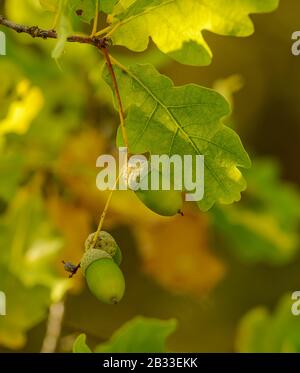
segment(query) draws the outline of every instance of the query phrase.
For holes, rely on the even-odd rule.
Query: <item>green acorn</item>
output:
[[[161,189],[157,190],[151,190],[151,179],[155,177],[161,182],[163,182],[163,174],[158,170],[153,167],[149,173],[142,178],[142,184],[147,178],[148,189],[146,190],[140,189],[135,191],[137,196],[149,209],[158,214],[162,216],[173,216],[177,214],[182,212],[182,206],[183,202],[182,197],[182,191],[176,190],[170,185],[170,190],[165,190]]]
[[[81,260],[81,266],[89,288],[93,295],[103,302],[109,304],[116,304],[122,299],[125,291],[125,280],[122,272],[111,256],[105,251],[98,249],[88,249]]]
[[[136,191],[136,194],[141,201],[151,210],[156,213],[162,216],[173,216],[182,212],[182,195],[180,191],[173,190],[169,191],[160,190],[156,191],[148,190],[150,191]]]
[[[122,262],[122,253],[120,248],[119,247],[118,245],[117,248],[115,255],[114,254],[113,259],[118,266],[120,266]]]

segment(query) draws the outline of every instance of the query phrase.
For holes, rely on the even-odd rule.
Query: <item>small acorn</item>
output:
[[[157,190],[147,189],[149,190],[144,190],[140,189],[135,191],[137,196],[143,203],[147,207],[154,212],[162,216],[174,216],[182,212],[182,206],[183,202],[182,197],[182,192],[179,190],[172,189],[170,185],[170,190],[165,190],[161,189]],[[163,183],[163,174],[158,170],[152,167],[151,171],[141,180],[143,181],[148,179],[148,186],[151,186],[151,182],[152,178],[159,180]]]
[[[169,191],[161,190],[155,191],[150,190],[148,191],[136,191],[137,196],[144,204],[146,206],[152,211],[162,216],[174,216],[178,214],[182,214],[182,192],[173,190]]]
[[[107,304],[116,304],[122,299],[125,291],[125,280],[122,272],[119,267],[110,255],[106,251],[98,249],[88,249],[81,260],[81,267],[86,278],[87,283],[90,290],[98,299]]]

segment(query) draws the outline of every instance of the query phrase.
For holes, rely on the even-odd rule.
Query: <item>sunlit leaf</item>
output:
[[[222,0],[137,0],[128,4],[124,2],[125,7],[118,7],[119,12],[113,17],[110,35],[114,43],[128,48],[135,51],[142,51],[147,48],[150,36],[161,51],[182,63],[193,65],[208,65],[211,61],[212,53],[202,34],[204,30],[210,31],[220,35],[241,36],[247,36],[253,33],[254,27],[248,14],[268,12],[273,10],[278,6],[279,0],[238,0],[232,1]],[[130,7],[125,6],[133,3]]]
[[[128,112],[126,123],[130,151],[136,153],[144,153],[149,151],[153,154],[205,155],[205,178],[204,183],[205,189],[203,201],[198,202],[200,209],[207,210],[212,207],[215,202],[229,204],[240,199],[240,193],[246,188],[246,184],[238,167],[250,167],[250,160],[242,145],[238,135],[231,129],[222,124],[222,118],[230,113],[229,105],[223,97],[216,92],[196,85],[188,85],[180,87],[174,87],[170,79],[158,73],[152,65],[137,65],[126,68],[119,65],[114,65],[124,105]],[[108,72],[104,69],[104,78],[112,87],[112,83]]]
[[[57,11],[59,6],[59,1],[61,0],[39,0],[41,6],[45,9],[52,12],[56,12]]]
[[[27,132],[32,122],[36,117],[38,115],[44,104],[44,99],[41,90],[37,87],[32,86],[28,80],[24,80],[18,83],[16,90],[16,100],[12,102],[8,110],[6,117],[0,121],[0,136],[4,134],[12,132],[19,134],[23,134]]]

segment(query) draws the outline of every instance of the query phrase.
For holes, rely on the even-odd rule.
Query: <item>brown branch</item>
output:
[[[58,36],[56,30],[48,30],[42,29],[37,26],[29,26],[18,24],[8,20],[0,14],[0,24],[19,33],[25,33],[30,35],[31,37],[36,38],[49,39],[47,38],[53,39],[57,39]],[[94,45],[94,46],[98,47],[104,43],[104,39],[97,37],[90,37],[86,36],[72,35],[67,38],[67,42],[74,42]]]

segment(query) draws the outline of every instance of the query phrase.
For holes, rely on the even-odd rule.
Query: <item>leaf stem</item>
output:
[[[110,28],[105,36],[105,37],[109,38],[120,26],[120,23],[119,23],[113,27]]]
[[[93,26],[91,37],[94,37],[96,35],[98,26],[99,12],[99,0],[97,0],[96,3],[95,16]]]
[[[128,143],[128,139],[125,126],[125,117],[122,102],[118,85],[116,77],[112,63],[111,57],[106,47],[100,49],[105,58],[107,65],[109,71],[112,79],[114,89],[117,102],[118,106],[119,116],[120,120],[120,124],[123,140],[125,146],[129,149]]]
[[[111,26],[106,26],[108,27],[104,28],[101,30],[97,32],[96,32],[94,36],[101,36],[106,34],[111,30]]]

